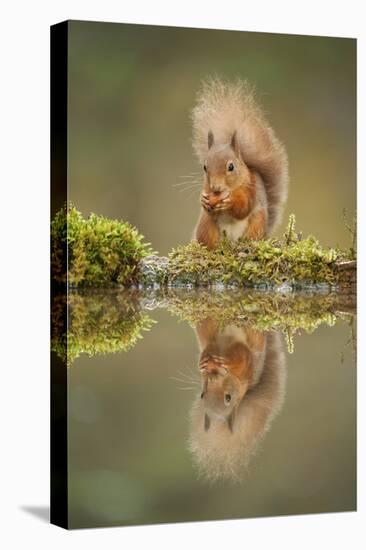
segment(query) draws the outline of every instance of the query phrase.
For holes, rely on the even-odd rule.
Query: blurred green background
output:
[[[68,123],[69,197],[85,215],[92,211],[106,216],[128,220],[140,230],[160,254],[166,254],[172,247],[190,240],[199,212],[198,191],[181,192],[174,185],[182,181],[180,177],[201,170],[192,153],[190,114],[201,79],[214,74],[228,78],[245,77],[257,87],[257,95],[280,139],[286,144],[290,165],[290,192],[282,229],[290,212],[296,213],[298,230],[316,235],[324,245],[348,245],[350,240],[342,219],[343,207],[352,216],[356,206],[356,41],[351,39],[176,28],[72,21],[69,25],[69,119]]]

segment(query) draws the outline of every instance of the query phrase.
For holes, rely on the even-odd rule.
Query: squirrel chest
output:
[[[221,214],[217,219],[217,225],[221,236],[225,236],[231,240],[237,240],[245,234],[248,226],[248,217],[242,220],[238,220],[234,218],[228,214]]]
[[[220,213],[216,218],[216,224],[219,231],[220,237],[226,236],[230,240],[236,241],[240,238],[245,237],[253,226],[253,223],[257,224],[262,212],[267,212],[267,200],[265,191],[262,180],[258,174],[256,174],[256,199],[252,210],[244,219],[236,219],[229,211],[228,213],[224,212]],[[266,224],[266,216],[263,216],[263,223]]]

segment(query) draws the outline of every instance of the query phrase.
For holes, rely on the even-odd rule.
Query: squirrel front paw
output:
[[[211,211],[210,197],[208,193],[202,192],[200,198],[200,202],[203,208],[207,211]]]
[[[232,200],[228,192],[220,193],[207,193],[203,191],[201,195],[200,201],[202,206],[206,211],[210,212],[214,212],[223,211],[229,209],[232,205]]]
[[[233,204],[232,200],[230,196],[226,196],[226,197],[220,200],[213,208],[215,212],[219,212],[227,210],[231,208]]]
[[[209,360],[210,358],[208,354],[203,353],[200,358],[199,365],[200,370],[205,370],[208,366]]]

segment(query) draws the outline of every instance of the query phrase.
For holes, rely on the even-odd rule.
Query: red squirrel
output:
[[[266,120],[261,109],[255,101],[253,93],[247,82],[239,80],[235,83],[228,83],[215,78],[204,83],[197,99],[197,104],[192,113],[193,125],[193,147],[204,171],[203,189],[201,195],[201,210],[199,219],[194,232],[194,238],[209,249],[214,248],[223,236],[235,241],[240,238],[259,239],[271,235],[276,225],[280,222],[283,206],[287,198],[288,182],[288,161],[285,149]]]
[[[189,448],[199,472],[204,477],[213,481],[217,479],[228,479],[239,482],[245,479],[245,472],[274,419],[280,411],[284,401],[286,381],[286,358],[283,352],[281,335],[272,332],[263,332],[244,325],[223,325],[212,319],[204,319],[195,328],[200,352],[199,365],[201,388],[192,406],[189,442]]]
[[[204,425],[206,432],[209,428],[211,423],[211,417],[218,418],[227,423],[229,430],[233,433],[235,416],[238,406],[248,391],[254,387],[258,382],[262,373],[266,347],[266,335],[249,327],[238,327],[234,325],[229,325],[223,328],[209,318],[196,325],[196,332],[201,352],[199,366],[202,383],[201,397],[205,405],[205,418]]]

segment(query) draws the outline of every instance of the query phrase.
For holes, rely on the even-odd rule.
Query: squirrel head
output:
[[[253,359],[252,354],[248,348],[241,343],[237,343],[224,350],[219,350],[223,353],[223,357],[218,358],[209,352],[204,352],[201,357],[200,367],[202,386],[201,398],[205,409],[204,426],[206,432],[210,429],[211,418],[221,419],[226,422],[229,429],[232,432],[234,428],[235,411],[248,390],[251,386],[253,371]]]
[[[237,482],[245,481],[249,464],[255,455],[265,435],[269,430],[274,419],[281,409],[284,400],[286,379],[286,357],[282,350],[283,342],[279,333],[260,333],[248,327],[242,327],[249,337],[248,346],[252,351],[253,370],[258,374],[257,380],[250,384],[244,397],[233,408],[229,407],[224,419],[216,407],[212,407],[205,396],[198,394],[192,405],[189,438],[189,448],[200,476],[212,482],[220,479]]]
[[[243,160],[241,155],[236,130],[233,134],[230,143],[222,144],[216,144],[214,138],[213,131],[208,131],[208,151],[206,159],[204,163],[205,181],[209,188],[214,193],[221,193],[225,191],[233,190],[242,185],[250,185],[252,182],[251,174],[249,169]]]

